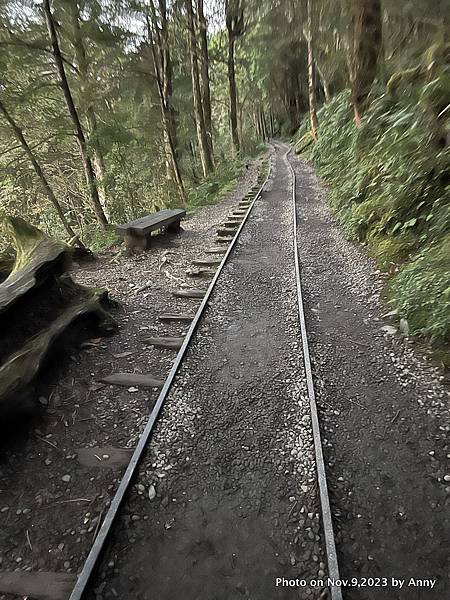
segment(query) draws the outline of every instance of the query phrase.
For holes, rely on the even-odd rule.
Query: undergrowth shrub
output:
[[[313,163],[322,179],[330,186],[330,203],[348,238],[365,244],[383,270],[395,263],[399,272],[393,276],[388,287],[388,300],[397,306],[401,315],[408,320],[410,331],[441,343],[450,339],[449,287],[450,277],[450,154],[444,135],[449,125],[449,111],[442,110],[450,100],[449,75],[442,74],[431,81],[422,83],[411,93],[397,96],[384,90],[374,97],[359,129],[355,128],[349,90],[343,92],[318,111],[319,135],[315,144],[308,144],[308,118],[304,119],[294,141],[297,150]]]
[[[389,290],[391,302],[396,305],[401,313],[407,315],[412,333],[419,334],[425,334],[433,341],[444,340],[450,331],[450,269],[449,265],[450,249],[450,236],[446,236],[442,242],[434,247],[424,249],[414,261],[403,266],[397,276],[392,279],[389,285]]]

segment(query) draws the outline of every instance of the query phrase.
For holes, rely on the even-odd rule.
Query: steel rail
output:
[[[131,458],[114,496],[93,544],[68,600],[82,600],[90,579],[93,573],[129,486],[144,451],[147,446],[163,405],[167,397],[188,348],[201,319],[217,281],[256,202],[260,197],[271,174],[271,156],[268,160],[268,172],[266,178],[257,192],[240,225],[231,241],[221,262],[207,289],[168,375]]]
[[[319,487],[319,492],[325,541],[325,548],[327,557],[329,578],[340,582],[339,570],[328,490],[322,446],[314,383],[309,350],[308,335],[305,317],[302,287],[300,262],[298,250],[298,233],[296,191],[296,175],[288,157],[293,148],[289,149],[283,157],[289,168],[292,179],[293,236],[295,273],[298,302],[298,308],[302,342],[303,356],[310,407],[315,455],[316,468]],[[342,592],[340,584],[331,587],[331,600],[342,600]]]

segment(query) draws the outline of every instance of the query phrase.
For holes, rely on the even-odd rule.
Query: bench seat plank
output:
[[[123,224],[116,226],[116,232],[122,236],[130,235],[135,236],[145,236],[154,231],[181,220],[186,215],[186,211],[182,209],[166,209],[156,213],[137,219],[128,223]]]

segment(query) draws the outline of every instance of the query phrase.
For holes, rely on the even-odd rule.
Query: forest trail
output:
[[[94,588],[111,597],[147,598],[149,593],[168,600],[182,592],[185,598],[318,598],[321,593],[310,584],[303,589],[275,586],[277,577],[310,581],[322,577],[326,571],[307,400],[297,319],[292,260],[292,221],[289,176],[284,156],[289,147],[276,144],[276,158],[269,186],[256,205],[216,289],[205,318],[170,395],[156,435],[141,466],[138,479],[113,538]],[[379,279],[370,260],[354,246],[344,240],[331,217],[315,175],[305,163],[290,157],[297,175],[297,205],[299,224],[299,247],[320,415],[342,579],[356,578],[362,587],[344,589],[344,598],[351,600],[376,600],[389,586],[391,599],[417,600],[439,599],[448,586],[448,491],[443,483],[447,446],[445,429],[448,418],[444,411],[445,392],[434,370],[415,355],[405,340],[387,334],[383,329]],[[154,486],[158,494],[149,510],[147,497],[137,491]],[[402,591],[391,587],[392,579],[405,581]],[[425,395],[434,409],[422,408]],[[162,480],[155,479],[155,470],[166,474]],[[432,590],[420,582],[434,582]]]
[[[178,596],[218,598],[319,598],[319,590],[308,584],[302,589],[276,586],[276,578],[314,580],[327,574],[296,304],[292,243],[292,183],[286,160],[288,145],[276,143],[271,178],[256,203],[218,283],[192,347],[173,388],[94,581],[92,598],[148,598],[149,590],[163,600]],[[390,335],[383,328],[380,274],[362,251],[344,239],[329,211],[324,192],[310,166],[290,154],[289,159],[296,173],[298,238],[305,306],[339,559],[342,577],[438,580],[433,590],[410,587],[393,591],[392,599],[424,600],[441,598],[448,585],[448,513],[445,506],[450,488],[444,481],[448,431],[447,396],[438,371],[416,355],[407,339]],[[136,257],[102,257],[97,264],[77,268],[77,279],[89,284],[101,276],[124,305],[118,316],[121,333],[107,343],[96,339],[71,362],[62,364],[65,374],[51,373],[43,393],[48,415],[26,440],[20,439],[4,454],[1,477],[7,484],[2,493],[2,569],[6,573],[18,568],[64,573],[72,580],[82,565],[145,420],[156,392],[100,385],[95,381],[120,370],[162,375],[170,366],[173,354],[144,346],[147,333],[183,336],[184,324],[156,324],[159,313],[182,309],[191,313],[199,301],[170,296],[191,262],[212,244],[218,225],[255,182],[258,161],[250,166],[237,189],[216,206],[208,207],[186,221],[184,233]],[[344,589],[345,600],[378,600],[380,588]],[[112,465],[98,463],[99,455],[113,458]],[[57,513],[42,508],[62,505]],[[18,506],[15,517],[9,508]]]
[[[326,546],[331,573],[337,573],[336,548],[343,578],[357,578],[343,589],[344,600],[441,600],[450,592],[450,398],[447,387],[450,364],[450,75],[449,0],[179,0],[0,0],[0,290],[16,289],[2,309],[0,332],[0,600],[37,596],[47,600],[86,600],[85,583],[96,600],[192,597],[198,600],[290,597],[325,600],[316,579],[327,574]],[[126,248],[119,226],[169,210],[183,214],[182,227],[137,240],[136,253]],[[109,542],[111,524],[115,529],[109,553],[90,584],[90,577]],[[302,577],[303,583],[276,585],[277,576]],[[133,478],[144,447],[147,451],[137,483]],[[165,405],[186,350],[188,359]],[[274,167],[266,187],[268,156]],[[339,585],[330,600],[342,600]],[[53,261],[51,247],[63,250]],[[311,378],[315,379],[318,416]]]
[[[291,184],[284,147],[276,151],[272,177],[255,205],[213,293],[206,312],[169,395],[153,439],[140,466],[135,486],[154,486],[158,494],[150,507],[147,496],[132,492],[122,512],[132,519],[123,518],[116,529],[100,570],[105,575],[92,586],[122,598],[157,598],[168,600],[182,596],[187,599],[212,598],[223,600],[240,597],[260,598],[319,598],[320,593],[309,585],[302,591],[275,585],[277,578],[314,580],[324,574],[326,561],[320,529],[319,512],[307,390],[303,367],[297,311],[293,258]],[[161,480],[154,476],[158,473],[167,473]],[[107,564],[114,564],[115,571],[108,570]]]

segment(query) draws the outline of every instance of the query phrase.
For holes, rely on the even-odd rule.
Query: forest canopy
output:
[[[421,297],[442,299],[426,312],[436,313],[430,324],[423,315],[411,318],[416,330],[442,339],[450,329],[448,313],[448,273],[442,270],[448,250],[449,194],[448,162],[450,93],[448,0],[205,0],[0,0],[0,216],[17,215],[59,238],[99,249],[115,241],[113,225],[164,207],[195,206],[212,201],[233,183],[248,158],[262,149],[262,143],[270,137],[295,137],[297,150],[313,160],[323,178],[332,185],[332,204],[348,235],[367,244],[382,268],[393,270],[392,298],[409,316],[414,315]],[[420,258],[421,269],[430,260],[439,272],[439,284],[427,282],[418,294],[413,264]],[[8,253],[8,237],[1,231],[0,248]]]

